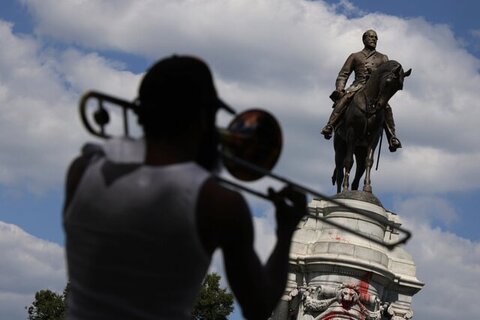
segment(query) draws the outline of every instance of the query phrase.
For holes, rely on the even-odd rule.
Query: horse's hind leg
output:
[[[369,147],[365,162],[365,177],[363,191],[372,193],[371,178],[371,169],[373,165],[374,153],[374,148]]]
[[[337,187],[337,193],[340,193],[341,191],[342,184],[343,180],[343,169],[342,167],[339,171],[336,167],[333,173],[332,178],[332,184],[335,185],[336,183]]]
[[[357,147],[355,152],[355,156],[356,168],[354,180],[353,180],[351,188],[353,190],[358,190],[360,180],[365,170],[366,149],[362,147]]]
[[[346,145],[346,149],[345,154],[343,161],[344,174],[342,186],[342,191],[347,191],[349,187],[349,178],[351,169],[353,165],[354,159],[355,137],[352,135],[354,134],[353,130],[349,130],[347,133]]]

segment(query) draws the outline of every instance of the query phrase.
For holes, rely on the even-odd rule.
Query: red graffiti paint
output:
[[[357,285],[353,284],[345,285],[346,288],[358,290],[359,297],[358,306],[353,301],[341,299],[339,302],[343,311],[339,308],[328,313],[322,316],[321,320],[348,319],[352,319],[365,320],[366,318],[364,311],[365,306],[359,301],[363,301],[365,303],[369,303],[371,299],[371,296],[368,290],[373,276],[373,273],[369,271],[364,274],[360,279]],[[360,310],[356,309],[359,308]]]
[[[365,302],[369,302],[371,297],[368,291],[370,282],[372,278],[373,274],[373,273],[369,271],[370,272],[366,272],[364,276],[360,279],[359,286],[359,296],[360,300]]]
[[[334,319],[332,318],[336,315],[333,313],[328,313],[328,314],[324,316],[321,320],[329,320]]]
[[[324,320],[343,319],[350,319],[355,320],[353,319],[365,320],[365,316],[364,315],[360,313],[357,315],[351,313],[347,311],[333,311],[323,316],[320,320]]]
[[[331,239],[338,241],[344,241],[346,240],[337,233],[330,232],[328,233]]]

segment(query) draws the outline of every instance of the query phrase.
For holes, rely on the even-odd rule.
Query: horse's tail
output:
[[[378,151],[376,166],[375,170],[377,171],[378,170],[380,157],[381,150],[383,139],[383,130],[382,128],[380,135],[380,139]]]
[[[331,176],[332,181],[332,185],[335,185],[336,181],[337,171],[337,167],[334,168],[336,169],[334,169],[332,177]]]

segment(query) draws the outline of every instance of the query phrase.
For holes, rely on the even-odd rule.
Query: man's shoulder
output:
[[[355,52],[350,54],[349,59],[351,59],[355,61],[362,62],[370,56],[372,55],[370,54],[364,50],[360,50],[362,51]]]
[[[232,228],[239,227],[239,224],[244,224],[250,217],[250,212],[247,203],[241,194],[222,185],[215,177],[212,177],[206,181],[201,190],[198,201],[198,207],[199,211],[203,211],[203,217],[209,221],[222,227],[230,230]]]
[[[223,187],[213,176],[206,181],[201,190],[197,204],[197,215],[200,237],[208,253],[212,253],[217,247],[225,247],[226,245],[238,240],[243,234],[251,234],[252,224],[250,211],[243,197],[236,191]]]
[[[375,51],[375,54],[376,56],[384,58],[388,60],[388,59],[387,55],[377,51]]]
[[[363,50],[361,51],[355,52],[350,54],[350,57],[353,58],[363,58],[365,56],[365,52]]]
[[[230,207],[234,207],[244,200],[240,193],[234,190],[224,187],[215,177],[211,177],[207,179],[202,188],[201,197],[202,200],[206,199],[206,204],[214,211],[219,208],[224,209]]]

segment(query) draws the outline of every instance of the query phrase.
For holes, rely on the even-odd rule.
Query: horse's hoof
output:
[[[363,189],[364,192],[372,193],[372,187],[370,186],[364,186]]]

